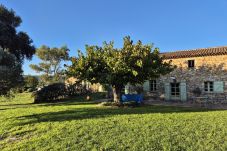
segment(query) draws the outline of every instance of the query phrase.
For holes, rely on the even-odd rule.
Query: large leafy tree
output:
[[[38,64],[31,64],[30,67],[34,70],[39,73],[43,73],[41,77],[42,84],[43,83],[50,83],[59,81],[62,77],[63,71],[62,67],[62,63],[69,60],[69,49],[65,46],[63,46],[59,48],[53,47],[55,48],[51,48],[47,46],[44,45],[37,49],[36,54],[41,61],[43,61]]]
[[[0,48],[0,95],[8,95],[11,89],[14,88],[21,86],[22,84],[23,79],[22,74],[23,72],[21,68],[21,63],[16,59],[15,55],[12,54],[8,52],[3,50],[4,49]]]
[[[21,18],[15,14],[15,13],[12,9],[8,10],[5,6],[1,5],[0,6],[0,49],[1,47],[0,54],[0,95],[7,95],[10,90],[11,89],[17,87],[22,80],[23,80],[22,75],[22,65],[25,58],[30,60],[35,52],[35,48],[32,44],[32,40],[30,38],[26,33],[22,31],[19,31],[15,28],[19,27],[22,22]]]
[[[128,35],[127,37],[124,38],[124,43],[121,49],[114,48],[114,43],[112,42],[108,43],[104,42],[103,46],[90,46],[86,45],[86,54],[81,53],[80,50],[77,58],[72,58],[72,65],[68,67],[68,74],[82,80],[87,80],[92,83],[96,83],[107,84],[111,85],[113,90],[114,100],[116,103],[120,103],[121,93],[123,87],[128,83],[132,84],[141,84],[150,79],[155,78],[168,73],[172,71],[173,67],[170,62],[164,62],[162,57],[160,57],[158,48],[151,49],[154,47],[151,45],[143,45],[141,40],[134,44]]]
[[[11,53],[15,55],[18,61],[23,62],[23,60],[24,58],[31,59],[33,55],[35,52],[35,48],[32,44],[32,40],[30,38],[25,32],[21,31],[17,31],[16,28],[19,27],[22,22],[22,19],[18,16],[15,13],[12,9],[8,9],[2,5],[0,5],[0,47],[4,49],[6,49]]]

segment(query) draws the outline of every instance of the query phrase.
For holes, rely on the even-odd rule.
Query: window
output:
[[[204,81],[204,91],[207,92],[213,92],[214,90],[214,83],[210,81],[206,81],[205,83]]]
[[[188,60],[188,68],[194,68],[195,64],[195,61],[193,60]]]
[[[157,84],[156,80],[150,80],[150,91],[156,91],[157,89]]]
[[[179,97],[180,95],[180,84],[178,83],[171,83],[171,96],[175,97]]]

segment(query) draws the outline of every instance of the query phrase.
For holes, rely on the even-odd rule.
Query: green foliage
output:
[[[88,93],[88,91],[85,86],[82,85],[81,82],[76,82],[78,83],[71,84],[66,86],[67,95],[70,96],[76,96]]]
[[[22,22],[21,18],[15,14],[15,13],[12,9],[10,10],[5,7],[6,6],[0,5],[0,47],[2,47],[4,49],[8,49],[10,53],[14,54],[19,62],[23,62],[23,60],[24,58],[31,59],[33,54],[35,53],[35,48],[32,44],[32,41],[28,35],[24,32],[20,31],[19,32],[15,29],[19,27]]]
[[[67,94],[66,87],[64,83],[55,83],[51,84],[47,86],[45,86],[39,90],[34,92],[33,94],[34,98],[34,103],[51,102],[55,102],[56,100],[63,99],[66,95],[67,97]]]
[[[29,93],[18,94],[11,102],[0,102],[0,118],[1,122],[0,131],[0,150],[170,150],[174,151],[185,150],[227,150],[227,140],[226,136],[227,128],[227,110],[222,110],[216,111],[201,109],[184,108],[163,106],[145,106],[133,108],[122,108],[100,107],[91,101],[87,103],[83,97],[77,97],[70,101],[51,104],[32,104],[32,99]]]
[[[114,48],[114,43],[112,42],[108,43],[104,42],[103,46],[86,46],[86,55],[85,55],[79,51],[78,58],[72,58],[72,65],[68,69],[68,75],[73,76],[81,80],[87,80],[92,83],[108,84],[112,86],[114,91],[114,95],[117,96],[115,100],[118,101],[121,90],[128,82],[133,85],[138,84],[142,84],[146,80],[152,79],[168,73],[173,70],[173,66],[171,66],[170,62],[163,62],[163,58],[160,57],[158,48],[152,49],[152,45],[145,45],[140,41],[134,44],[129,36],[124,38],[124,43],[121,49]]]
[[[4,6],[0,4],[0,95],[5,95],[10,94],[11,89],[14,89],[20,85],[23,79],[22,76],[22,64],[24,60],[24,58],[31,59],[33,54],[35,53],[35,48],[32,44],[32,40],[30,38],[26,33],[21,31],[17,31],[16,28],[18,28],[22,22],[21,18],[15,14],[15,13],[12,9],[10,10],[8,9]]]
[[[55,82],[59,82],[59,81],[62,77],[63,71],[61,65],[62,67],[62,62],[65,61],[69,60],[69,53],[68,55],[69,49],[65,46],[58,48],[55,47],[53,48],[48,47],[44,45],[37,49],[36,54],[42,61],[42,62],[37,65],[33,64],[30,65],[30,67],[34,70],[39,73],[43,73],[43,75],[41,77],[41,81],[43,84]]]
[[[30,87],[31,91],[34,91],[38,85],[39,83],[38,78],[34,76],[29,75],[25,77],[24,78],[24,87],[27,89],[29,89]]]
[[[5,96],[10,94],[10,90],[13,89],[15,89],[21,86],[23,81],[22,73],[23,73],[22,71],[20,62],[18,62],[15,56],[7,51],[4,51],[4,50],[0,48],[0,95],[5,95]]]
[[[60,100],[69,98],[75,96],[84,95],[88,95],[91,93],[86,88],[79,83],[76,83],[72,85],[66,85],[63,83],[55,83],[45,86],[39,90],[34,92],[33,91],[34,103],[52,102],[56,102]],[[99,95],[98,94],[95,98],[99,97]]]
[[[29,88],[28,87],[27,92],[33,92],[34,90],[35,89]]]

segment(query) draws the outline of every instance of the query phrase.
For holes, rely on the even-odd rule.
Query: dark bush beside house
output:
[[[37,91],[33,92],[34,102],[35,103],[53,102],[67,98],[69,98],[75,96],[81,96],[88,95],[88,97],[91,93],[91,91],[86,89],[85,87],[80,84],[66,85],[63,83],[54,83],[47,86],[44,86],[44,87]]]
[[[67,95],[70,96],[78,96],[78,95],[90,93],[90,90],[87,90],[85,86],[84,86],[80,83],[73,83],[75,84],[70,84],[66,86]]]
[[[66,87],[64,83],[55,83],[44,87],[39,90],[34,92],[33,94],[34,98],[34,103],[52,102],[56,102],[54,101],[59,100],[65,98],[67,95],[67,91]]]

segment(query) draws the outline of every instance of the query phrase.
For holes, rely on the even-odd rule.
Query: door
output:
[[[180,83],[172,83],[170,84],[171,86],[171,100],[180,100]]]

